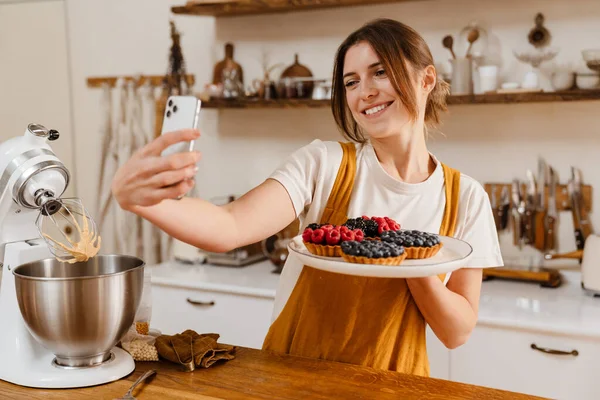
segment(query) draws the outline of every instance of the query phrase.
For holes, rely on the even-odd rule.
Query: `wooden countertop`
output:
[[[167,362],[138,362],[135,371],[127,377],[115,382],[88,388],[70,389],[31,389],[0,381],[0,398],[25,398],[33,400],[72,399],[113,399],[123,396],[135,380],[148,369],[154,369],[158,372],[136,388],[133,394],[137,399],[235,399],[325,399],[338,398],[346,400],[359,399],[436,399],[440,400],[473,399],[499,400],[503,399],[520,400],[541,399],[537,397],[430,378],[426,378],[347,364],[282,355],[277,355],[263,351],[239,347],[235,359],[207,368],[185,373],[179,370],[177,365]]]

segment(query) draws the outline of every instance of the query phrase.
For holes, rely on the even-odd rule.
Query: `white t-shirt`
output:
[[[402,182],[390,176],[382,167],[371,144],[357,144],[356,174],[347,217],[352,218],[363,216],[388,216],[400,224],[402,229],[414,229],[435,233],[439,233],[445,206],[444,173],[440,162],[432,155],[437,166],[429,178],[424,182],[413,184]],[[291,155],[270,177],[283,185],[289,194],[300,222],[300,233],[311,223],[319,223],[336,178],[343,154],[339,142],[315,140]],[[503,266],[497,233],[488,196],[480,183],[468,176],[461,173],[458,217],[454,236],[469,243],[473,249],[472,256],[465,267],[490,267]],[[283,269],[276,294],[272,320],[276,319],[287,301],[304,266],[294,255],[290,254]]]

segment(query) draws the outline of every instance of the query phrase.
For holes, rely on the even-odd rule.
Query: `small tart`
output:
[[[395,257],[377,258],[370,258],[363,256],[352,256],[342,253],[342,257],[345,261],[353,263],[363,264],[382,265],[396,266],[401,264],[407,257],[407,253],[406,252],[400,256]]]
[[[341,246],[337,245],[336,246],[326,245],[317,244],[308,242],[303,242],[306,247],[310,253],[321,256],[334,257],[341,257],[342,253]]]
[[[436,255],[443,245],[441,242],[440,243],[431,247],[405,247],[407,255],[407,259],[424,259],[432,257]]]
[[[414,230],[399,230],[395,231],[382,232],[382,241],[399,245],[404,247],[407,253],[407,259],[425,259],[435,256],[443,246],[443,244],[440,240],[439,235],[431,233]]]
[[[365,241],[363,242],[349,241],[341,244],[342,254],[341,256],[345,261],[353,263],[379,265],[388,265],[393,266],[400,265],[407,256],[405,249],[397,244],[380,241]]]

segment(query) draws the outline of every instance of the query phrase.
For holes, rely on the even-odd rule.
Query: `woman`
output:
[[[310,223],[342,224],[349,218],[361,216],[388,216],[400,223],[403,228],[434,232],[463,239],[471,244],[474,250],[468,265],[448,276],[402,279],[356,277],[330,273],[302,265],[291,255],[283,270],[276,298],[272,324],[263,345],[267,350],[365,365],[427,376],[429,372],[425,338],[427,323],[447,348],[455,348],[465,342],[476,324],[483,268],[503,265],[489,200],[483,188],[473,179],[443,164],[426,149],[427,125],[438,124],[449,86],[437,78],[431,54],[424,40],[412,29],[396,21],[384,19],[367,24],[350,35],[338,49],[334,67],[332,109],[335,120],[349,143],[315,141],[297,151],[264,182],[236,201],[225,206],[217,206],[199,199],[185,198],[176,203],[173,199],[191,190],[198,154],[181,154],[160,160],[160,152],[170,144],[199,137],[196,131],[173,132],[157,139],[139,152],[114,177],[113,192],[121,207],[148,219],[174,237],[206,250],[222,252],[263,239],[281,230],[298,217],[303,230]]]

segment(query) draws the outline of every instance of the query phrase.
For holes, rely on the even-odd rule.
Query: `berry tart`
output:
[[[361,229],[364,233],[365,239],[378,240],[383,232],[391,230],[400,230],[400,224],[388,217],[379,217],[375,216],[371,217],[365,216],[361,217],[348,219],[343,225],[348,227],[350,229]]]
[[[407,255],[407,259],[423,259],[433,257],[439,251],[442,246],[439,235],[431,233],[415,230],[397,230],[395,231],[387,231],[381,234],[381,240],[385,242],[392,243],[402,246],[406,249]]]
[[[362,242],[354,241],[346,241],[341,244],[342,253],[342,257],[345,261],[353,263],[364,264],[391,265],[400,265],[407,255],[405,249],[401,246],[395,243],[376,240],[366,240]]]
[[[352,230],[345,226],[339,226],[328,224],[318,225],[320,224],[310,224],[304,231],[302,235],[303,242],[309,252],[316,255],[334,257],[342,257],[341,243],[348,241],[354,241],[361,242],[364,238],[363,230],[357,229]]]

